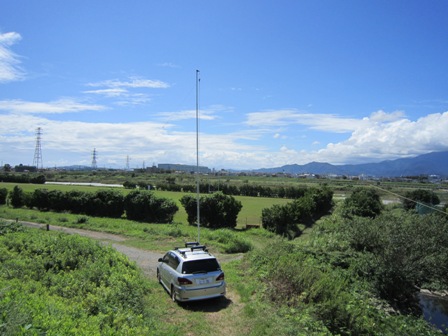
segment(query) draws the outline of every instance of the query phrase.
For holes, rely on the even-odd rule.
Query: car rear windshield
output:
[[[183,263],[182,269],[182,273],[185,274],[203,273],[212,272],[220,270],[220,267],[216,259],[206,259],[202,260],[197,260],[187,261]]]

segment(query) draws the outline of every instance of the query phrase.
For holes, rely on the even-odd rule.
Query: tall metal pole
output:
[[[196,187],[197,195],[196,199],[197,203],[197,221],[198,237],[197,241],[200,242],[200,199],[199,192],[200,194],[199,175],[199,85],[200,79],[199,74],[199,70],[196,70]]]

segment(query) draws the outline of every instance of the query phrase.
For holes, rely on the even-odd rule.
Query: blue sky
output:
[[[448,2],[444,0],[424,1],[353,1],[296,1],[291,0],[269,1],[214,1],[90,0],[64,1],[0,0],[0,157],[3,164],[33,164],[37,127],[42,127],[41,145],[43,166],[50,167],[80,164],[91,165],[93,148],[98,152],[97,163],[99,167],[125,168],[128,156],[130,168],[162,163],[196,164],[196,159],[196,70],[200,69],[200,164],[217,169],[255,169],[316,161],[337,164],[375,162],[448,149]]]

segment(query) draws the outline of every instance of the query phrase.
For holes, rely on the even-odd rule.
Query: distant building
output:
[[[207,174],[211,172],[211,170],[207,167],[203,166],[199,166],[198,168],[194,165],[173,164],[158,164],[158,169],[162,170],[175,171],[186,172],[190,173],[198,171],[203,174]]]

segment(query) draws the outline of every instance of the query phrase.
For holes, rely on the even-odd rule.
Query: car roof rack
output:
[[[205,245],[198,245],[194,246],[191,246],[190,248],[192,253],[195,250],[201,250],[207,252],[208,252],[208,251]]]
[[[201,250],[207,253],[210,253],[205,245],[201,245],[197,242],[186,242],[185,244],[185,248],[183,248],[175,247],[175,250],[179,252],[182,256],[184,258],[188,257],[187,256],[186,253],[189,252],[193,252],[197,250]]]

